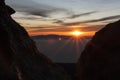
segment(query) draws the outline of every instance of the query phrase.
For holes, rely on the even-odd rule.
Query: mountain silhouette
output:
[[[35,47],[35,43],[28,35],[28,34],[22,26],[21,26],[12,19],[10,15],[14,13],[15,13],[15,11],[4,3],[4,0],[0,0],[0,38],[1,36],[0,41],[0,80],[71,80],[69,76],[62,67],[59,66],[55,64],[49,59],[37,50],[36,45]]]
[[[102,29],[100,31],[96,32],[95,36],[93,37],[91,41],[89,41],[81,55],[77,64],[77,72],[78,80],[119,80],[120,78],[119,76],[120,72],[120,21],[116,21],[118,22],[111,23],[107,25]]]
[[[32,39],[42,39],[46,40],[53,39],[58,40],[60,38],[64,39],[68,39],[72,38],[72,36],[68,36],[60,35],[50,34],[48,35],[43,35],[31,36]]]

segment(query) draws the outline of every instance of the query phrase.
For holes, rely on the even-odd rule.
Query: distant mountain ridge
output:
[[[59,35],[49,34],[51,35],[41,35],[35,36],[31,36],[31,38],[36,39],[59,39],[60,38],[65,39],[69,39],[73,36],[69,36]]]
[[[45,40],[52,39],[59,40],[60,38],[64,40],[67,39],[74,39],[76,37],[72,36],[60,35],[50,34],[48,35],[43,35],[31,36],[32,39],[47,39]],[[80,37],[78,38],[84,38],[91,39],[91,36],[82,36]]]

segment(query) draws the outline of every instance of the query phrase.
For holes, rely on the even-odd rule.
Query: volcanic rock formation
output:
[[[78,76],[79,79],[77,80],[119,80],[120,78],[120,21],[116,21],[118,22],[111,23],[105,26],[104,28],[97,32],[90,42],[88,43],[86,47],[82,53],[78,62],[77,72]]]
[[[50,60],[45,56],[38,51],[33,40],[32,41],[23,27],[22,27],[12,19],[10,15],[14,13],[15,13],[15,11],[4,3],[4,0],[0,0],[0,38],[1,36],[0,41],[0,80],[70,80],[70,78],[67,74],[62,68],[57,65],[56,65]]]

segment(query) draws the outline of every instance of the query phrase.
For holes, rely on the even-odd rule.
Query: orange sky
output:
[[[29,35],[33,36],[40,35],[47,35],[51,34],[64,35],[73,35],[69,33],[72,33],[70,32],[51,32],[53,31],[49,32],[29,32],[28,30]],[[93,32],[82,32],[84,33],[80,35],[82,36],[91,36],[95,34],[95,31],[91,31]]]
[[[55,34],[58,35],[71,35],[69,36],[74,35],[70,33],[73,32],[76,30],[81,32],[83,33],[79,35],[82,36],[93,36],[94,35],[96,31],[83,31],[79,29],[75,29],[67,31],[68,30],[64,31],[59,31],[59,29],[57,30],[58,29],[54,30],[54,29],[50,31],[51,30],[47,31],[48,30],[44,31],[46,30],[41,31],[43,30],[38,31],[40,30],[36,31],[28,29],[26,29],[30,36],[43,35]]]
[[[103,27],[105,26],[101,25],[100,26],[98,25],[91,26],[89,25],[90,26],[86,25],[78,25],[66,26],[66,27],[58,25],[59,26],[52,25],[54,26],[42,27],[25,27],[25,28],[28,32],[30,36],[43,35],[53,34],[60,35],[72,35],[71,32],[76,31],[76,30],[82,32],[81,36],[92,36],[96,33],[95,32],[99,30]],[[25,26],[24,24],[23,26]],[[87,26],[89,27],[86,27]]]

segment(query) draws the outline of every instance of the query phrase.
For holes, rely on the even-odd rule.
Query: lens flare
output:
[[[74,36],[80,36],[82,33],[83,35],[83,33],[77,30],[75,31],[73,31],[72,34]]]

